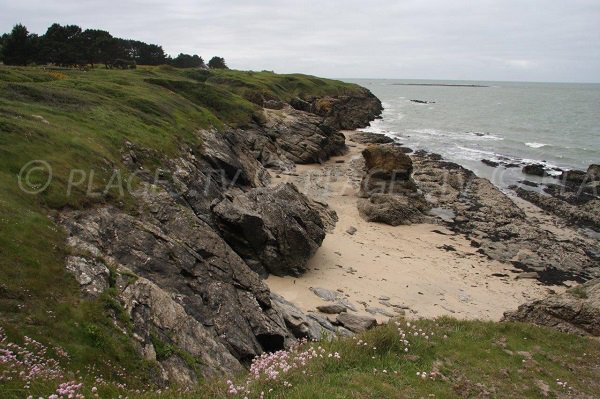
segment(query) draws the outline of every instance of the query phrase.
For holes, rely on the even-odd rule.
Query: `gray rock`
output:
[[[278,309],[284,320],[286,325],[296,338],[306,338],[310,340],[321,340],[321,327],[319,322],[307,316],[297,307],[277,294],[271,293],[271,297],[274,306]]]
[[[334,301],[339,298],[339,294],[337,292],[322,288],[316,287],[312,287],[311,286],[310,291],[320,298],[325,301]]]
[[[350,226],[346,231],[346,233],[351,234],[349,235],[354,235],[357,231],[357,230],[354,226]]]
[[[380,314],[387,317],[394,317],[398,315],[393,312],[387,310],[387,309],[376,307],[367,307],[366,306],[365,311],[373,315]]]
[[[111,207],[102,207],[91,210],[66,212],[61,214],[59,222],[68,233],[70,243],[85,251],[94,248],[91,252],[99,254],[117,264],[126,265],[134,274],[152,281],[169,295],[176,295],[187,316],[210,329],[212,333],[234,358],[247,359],[260,354],[265,350],[283,349],[286,341],[291,335],[278,311],[273,309],[268,288],[248,266],[207,223],[196,217],[191,208],[177,204],[166,191],[142,189],[134,194],[140,205],[139,211],[136,217]]]
[[[79,256],[68,256],[66,259],[66,269],[73,274],[80,285],[83,292],[91,296],[97,296],[106,290],[109,286],[110,271],[104,263],[96,259],[90,259]]]
[[[132,319],[136,336],[142,341],[142,345],[153,346],[153,340],[159,339],[170,345],[174,345],[194,358],[204,367],[200,369],[203,375],[196,375],[194,370],[175,354],[160,363],[166,374],[170,383],[183,384],[195,384],[199,377],[208,378],[240,372],[243,368],[214,334],[198,321],[188,315],[183,306],[172,299],[170,294],[148,280],[140,277],[120,293],[119,297],[122,301],[126,312]]]
[[[287,275],[300,276],[306,269],[306,264],[322,243],[326,233],[326,227],[314,202],[310,200],[293,185],[288,183],[272,188],[256,188],[230,199],[226,198],[214,204],[212,210],[221,234],[227,242],[245,261],[255,271],[264,276],[269,273],[280,276]]]
[[[548,326],[564,332],[582,335],[600,336],[600,280],[593,280],[581,285],[577,286],[568,290],[562,294],[554,294],[540,300],[536,300],[522,305],[515,311],[505,313],[503,321],[522,321],[544,326]]]
[[[323,313],[330,314],[338,314],[346,311],[347,307],[344,305],[337,303],[333,304],[329,304],[317,306],[317,310],[318,310]]]
[[[342,313],[337,316],[337,322],[347,329],[355,333],[359,333],[367,330],[372,328],[378,324],[375,318],[348,313]]]

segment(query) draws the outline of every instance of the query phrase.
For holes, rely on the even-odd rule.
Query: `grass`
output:
[[[595,397],[600,390],[600,342],[596,339],[569,335],[545,328],[519,323],[501,323],[474,321],[461,321],[449,318],[411,322],[410,326],[403,320],[373,329],[354,338],[343,338],[303,345],[299,351],[312,347],[319,356],[307,362],[306,366],[295,367],[272,380],[262,377],[248,385],[248,390],[233,395],[228,392],[228,385],[224,379],[209,381],[186,393],[175,388],[160,393],[152,392],[139,393],[110,384],[99,386],[102,398],[121,395],[137,399],[170,398],[259,398],[263,392],[263,398],[426,398],[430,397],[441,398],[532,398]],[[83,391],[87,396],[95,382],[84,379]],[[54,386],[38,387],[36,395],[47,395]],[[241,374],[233,383],[243,385],[249,376]],[[169,356],[172,350],[166,346],[162,351],[162,356]],[[279,355],[273,364],[279,364],[284,357]],[[328,355],[339,353],[339,360]],[[399,329],[407,335],[401,338]]]
[[[51,217],[64,208],[80,209],[108,203],[126,210],[133,209],[133,200],[122,187],[131,176],[123,163],[121,151],[127,141],[145,150],[142,162],[144,169],[154,171],[168,158],[176,156],[184,144],[197,152],[202,152],[202,141],[196,131],[208,128],[223,130],[229,127],[243,127],[260,118],[258,106],[247,98],[249,91],[284,101],[300,95],[308,96],[357,92],[358,86],[301,75],[278,75],[268,72],[218,71],[183,70],[170,67],[139,67],[135,70],[107,70],[100,68],[85,72],[66,69],[48,70],[38,67],[10,67],[0,65],[0,325],[11,339],[18,340],[27,334],[51,346],[62,346],[71,354],[70,369],[77,370],[96,363],[107,377],[114,374],[117,382],[125,379],[114,372],[115,364],[127,369],[132,376],[141,376],[140,385],[152,379],[153,367],[137,357],[130,341],[120,329],[127,329],[127,323],[121,319],[119,329],[114,326],[111,315],[118,311],[115,299],[108,293],[97,300],[82,300],[75,280],[65,271],[64,260],[67,252],[64,233]],[[36,195],[28,194],[19,188],[19,175],[22,168],[32,160],[44,160],[51,168],[51,181],[47,189]],[[50,175],[49,171],[37,169],[31,172],[24,187],[28,189],[43,187]],[[105,189],[111,181],[119,183],[109,190]],[[123,181],[113,180],[116,170]],[[16,398],[24,393],[17,390]]]

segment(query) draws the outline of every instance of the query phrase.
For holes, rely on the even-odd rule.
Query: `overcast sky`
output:
[[[266,69],[278,72],[300,72],[329,77],[397,78],[600,82],[600,0],[398,0],[358,1],[296,0],[230,1],[178,0],[144,1],[110,0],[98,1],[76,0],[0,0],[0,31],[7,32],[18,22],[25,24],[31,32],[42,34],[51,23],[77,24],[84,28],[102,28],[116,36],[160,44],[170,54],[197,53],[206,60],[215,55],[224,56],[231,68],[259,70]]]

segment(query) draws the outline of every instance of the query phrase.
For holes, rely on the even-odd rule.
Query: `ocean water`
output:
[[[504,187],[524,179],[539,181],[534,177],[522,175],[519,168],[493,168],[481,163],[482,159],[519,163],[523,164],[535,162],[544,163],[548,168],[573,169],[586,169],[591,163],[600,163],[600,84],[532,83],[361,79],[352,81],[370,89],[382,102],[385,108],[382,119],[374,121],[365,131],[383,133],[399,139],[402,143],[416,150],[423,149],[441,154],[447,159],[474,170],[478,175],[488,178],[498,185]],[[465,85],[480,85],[484,87],[434,86],[438,84]],[[416,103],[409,100],[418,100],[430,102],[429,104]]]

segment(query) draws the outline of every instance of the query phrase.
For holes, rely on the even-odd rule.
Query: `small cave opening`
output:
[[[284,338],[282,335],[272,334],[260,334],[256,336],[258,341],[262,347],[266,352],[275,352],[284,349]]]

